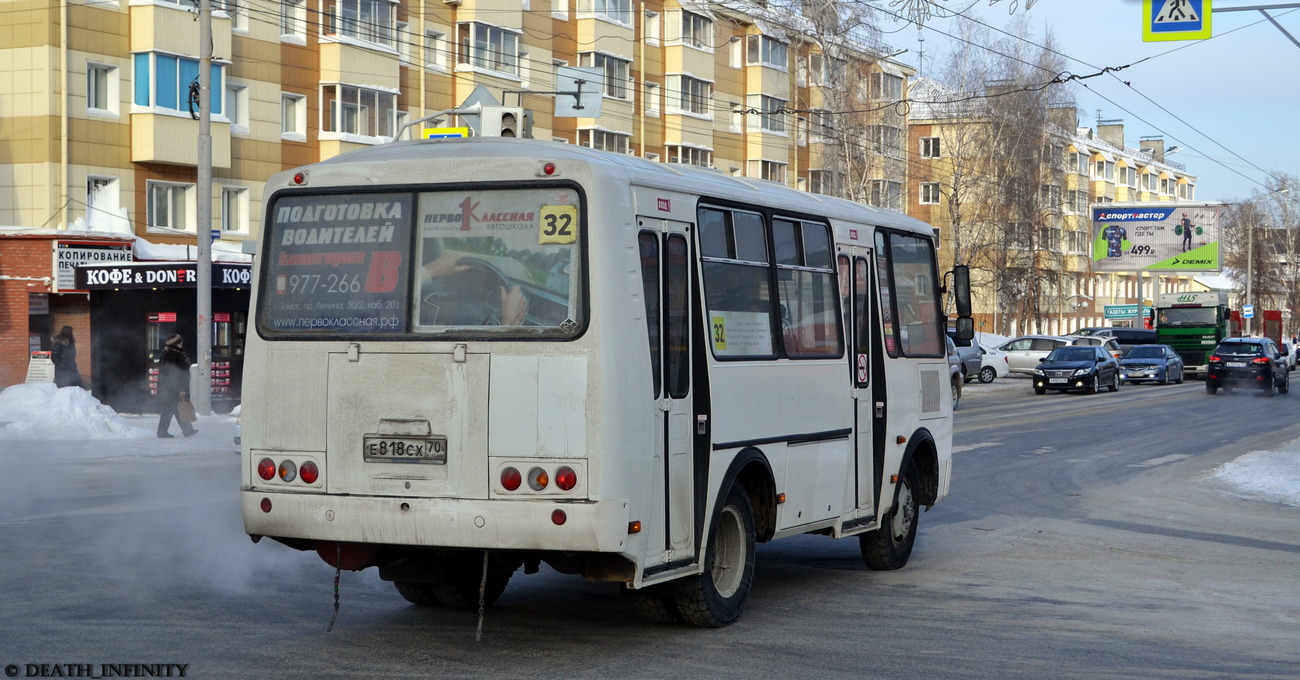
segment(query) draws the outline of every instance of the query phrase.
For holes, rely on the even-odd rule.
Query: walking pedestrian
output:
[[[181,335],[174,333],[167,338],[159,363],[157,404],[159,409],[159,421],[156,434],[160,438],[174,438],[169,432],[171,419],[175,417],[185,438],[198,433],[191,423],[181,419],[178,412],[179,402],[183,400],[188,401],[190,359],[183,349],[183,339]]]
[[[57,387],[79,387],[83,382],[77,365],[76,346],[72,327],[65,325],[53,338],[53,345],[51,355],[51,360],[54,366],[54,382]]]

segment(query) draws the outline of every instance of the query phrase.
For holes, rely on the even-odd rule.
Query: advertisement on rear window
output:
[[[270,329],[285,332],[328,331],[351,334],[404,332],[405,328],[407,276],[413,202],[411,193],[284,197],[276,202],[271,212],[269,244],[264,252],[266,275],[260,297],[263,324]]]
[[[418,332],[444,332],[455,327],[534,333],[572,333],[582,324],[577,265],[583,230],[578,191],[567,187],[557,188],[425,193],[418,198],[417,279],[413,283],[417,308],[412,310],[414,329]]]
[[[1094,272],[1179,271],[1217,272],[1221,270],[1219,247],[1219,227],[1221,206],[1200,204],[1190,205],[1156,203],[1148,205],[1101,206],[1093,208],[1093,268]]]

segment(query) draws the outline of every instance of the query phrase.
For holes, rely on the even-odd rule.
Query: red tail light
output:
[[[303,482],[309,484],[314,484],[317,480],[319,476],[319,470],[317,465],[311,461],[306,461],[301,466],[299,470],[300,477]]]
[[[518,489],[522,482],[522,475],[518,470],[512,467],[508,467],[501,471],[500,481],[503,487],[509,491],[514,491]]]
[[[563,466],[556,470],[555,479],[556,486],[560,489],[566,491],[572,490],[577,485],[577,474],[573,469],[567,466]]]
[[[263,458],[258,465],[258,475],[263,479],[268,481],[274,478],[276,471],[276,464],[269,458]]]
[[[1211,354],[1208,358],[1208,361],[1213,362],[1221,361],[1221,358],[1216,355]]]

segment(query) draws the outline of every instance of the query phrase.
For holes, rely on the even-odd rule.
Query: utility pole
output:
[[[198,371],[191,398],[197,412],[203,414],[211,414],[211,368],[212,322],[211,298],[212,274],[211,256],[212,200],[211,77],[211,69],[213,45],[211,0],[200,0],[199,33],[199,105],[200,111],[197,153],[197,215],[196,236],[198,248],[196,286],[196,356]]]

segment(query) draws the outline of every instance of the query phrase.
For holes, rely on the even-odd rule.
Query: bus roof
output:
[[[632,155],[607,152],[553,141],[489,137],[396,142],[345,153],[306,167],[279,173],[268,181],[268,192],[291,185],[290,179],[297,170],[329,172],[356,163],[385,168],[382,174],[367,172],[361,185],[408,183],[429,169],[418,167],[432,160],[463,160],[467,163],[481,163],[488,159],[578,162],[599,170],[599,174],[623,179],[629,183],[703,195],[719,199],[777,205],[787,209],[880,226],[892,227],[933,235],[932,227],[926,223],[897,212],[834,197],[795,190],[776,182],[727,174],[690,165],[653,162]],[[348,177],[330,178],[331,183]]]

